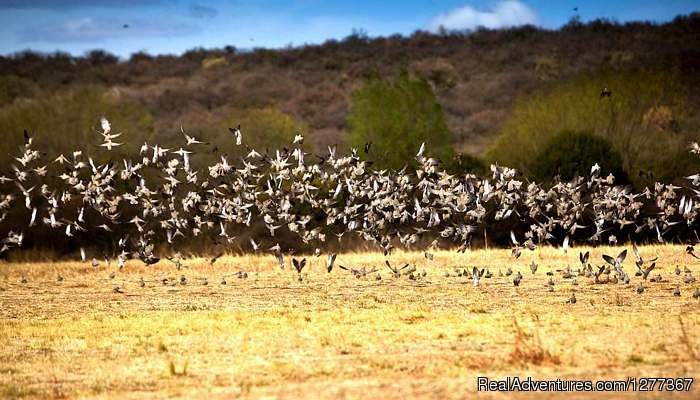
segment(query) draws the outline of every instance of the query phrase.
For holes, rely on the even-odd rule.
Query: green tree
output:
[[[472,155],[459,152],[450,160],[444,160],[444,168],[452,173],[462,174],[469,173],[480,175],[487,173],[488,169],[482,160]]]
[[[283,147],[290,147],[295,135],[302,134],[305,138],[305,144],[310,138],[306,126],[289,115],[282,112],[275,108],[267,107],[266,108],[254,109],[238,112],[232,112],[227,114],[224,119],[224,125],[232,127],[240,124],[242,128],[244,143],[258,150],[264,150],[265,148],[276,149],[280,149]]]
[[[530,175],[538,153],[559,133],[566,130],[591,132],[606,139],[617,153],[621,155],[624,170],[635,184],[642,186],[650,182],[641,176],[670,176],[674,174],[672,160],[684,146],[686,140],[682,129],[686,111],[685,107],[687,95],[677,75],[672,72],[636,71],[608,71],[578,76],[562,84],[519,100],[503,124],[498,138],[486,155],[486,160],[515,167]],[[606,87],[612,91],[611,96],[601,96],[601,90]]]
[[[199,168],[217,161],[221,155],[225,155],[231,161],[248,154],[247,146],[264,153],[267,148],[271,151],[285,147],[290,148],[295,135],[300,134],[304,135],[304,143],[302,148],[311,150],[313,142],[313,138],[305,125],[289,115],[271,107],[251,109],[239,109],[225,108],[218,110],[214,113],[190,113],[179,119],[177,127],[168,128],[163,136],[159,138],[159,142],[165,145],[172,143],[180,143],[184,140],[178,124],[182,124],[184,130],[189,134],[210,143],[210,151],[198,151],[192,159],[194,165]],[[228,129],[237,127],[241,125],[242,139],[242,146],[236,146],[234,137]],[[219,150],[215,152],[211,151],[215,146]]]
[[[45,92],[33,99],[15,102],[0,109],[0,130],[4,139],[0,144],[0,160],[7,166],[6,160],[12,155],[16,155],[23,142],[23,130],[27,129],[33,137],[36,148],[55,158],[60,153],[66,153],[80,148],[93,155],[96,161],[106,161],[105,157],[118,158],[121,154],[133,155],[144,141],[150,138],[154,129],[152,116],[133,100],[129,100],[115,90],[107,90],[100,87],[90,86],[71,89],[50,94]],[[123,131],[123,135],[113,141],[123,144],[108,154],[103,147],[98,147],[103,138],[96,132],[100,130],[100,119],[103,115],[112,123],[113,133]]]
[[[219,110],[216,116],[207,121],[203,120],[195,123],[192,129],[201,129],[202,135],[207,140],[220,147],[221,152],[231,155],[241,155],[247,153],[245,146],[236,146],[234,139],[228,128],[234,128],[240,125],[243,136],[243,144],[260,151],[267,149],[273,150],[291,146],[295,135],[302,134],[304,138],[304,146],[308,146],[311,138],[306,126],[290,115],[284,113],[273,107],[267,107],[243,110],[233,109]]]
[[[361,150],[368,141],[372,143],[370,157],[378,168],[386,168],[401,169],[404,165],[414,163],[414,157],[420,146],[424,141],[427,147],[427,154],[446,162],[453,158],[452,135],[447,127],[442,107],[437,101],[429,84],[423,77],[411,78],[405,74],[393,81],[374,79],[369,81],[361,88],[353,93],[350,113],[348,119],[350,127],[349,144]]]
[[[621,157],[604,137],[587,132],[566,131],[561,132],[552,138],[548,144],[537,154],[532,165],[532,175],[540,181],[549,180],[558,175],[565,180],[570,180],[576,176],[587,176],[590,172],[591,166],[597,163],[601,168],[601,175],[605,176],[611,172],[616,178],[616,183],[623,183],[628,182],[623,170]]]

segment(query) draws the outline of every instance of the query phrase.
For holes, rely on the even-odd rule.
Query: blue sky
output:
[[[241,48],[266,47],[272,48],[309,43],[320,43],[330,38],[340,39],[351,33],[353,29],[361,29],[371,36],[384,36],[396,33],[409,34],[416,30],[435,30],[440,25],[456,29],[474,28],[479,25],[492,27],[513,26],[529,23],[548,28],[558,28],[577,13],[584,21],[601,17],[623,21],[636,20],[667,21],[678,15],[700,10],[700,0],[609,0],[581,1],[527,0],[436,0],[370,1],[301,0],[295,1],[263,0],[199,1],[174,0],[0,0],[0,54],[7,54],[27,49],[49,52],[59,50],[79,55],[90,49],[102,48],[123,57],[142,50],[154,54],[171,53],[178,54],[195,47],[220,47],[231,45]]]

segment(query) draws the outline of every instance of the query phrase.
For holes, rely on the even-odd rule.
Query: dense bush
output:
[[[37,84],[28,79],[18,77],[14,75],[6,75],[4,76],[0,76],[0,104],[7,104],[11,103],[18,98],[31,98],[37,96],[40,91]]]
[[[613,173],[616,178],[616,183],[625,183],[627,179],[623,171],[622,158],[612,147],[606,139],[590,132],[574,131],[567,131],[561,132],[552,138],[548,144],[535,156],[532,166],[531,175],[541,181],[546,181],[558,176],[567,181],[572,179],[576,176],[587,176],[590,172],[591,168],[596,162],[601,168],[601,175],[605,176],[609,173]]]
[[[271,107],[255,109],[239,112],[231,112],[225,118],[223,123],[227,126],[234,126],[241,125],[244,136],[244,140],[247,145],[259,150],[263,150],[267,148],[274,149],[289,148],[295,135],[302,134],[307,141],[310,137],[310,133],[306,131],[305,125],[296,120],[291,116]],[[221,129],[222,132],[227,132],[227,129]]]
[[[17,155],[20,147],[23,143],[23,129],[29,131],[36,139],[36,148],[55,154],[72,151],[76,148],[85,148],[98,146],[102,141],[102,137],[98,134],[100,117],[105,116],[112,123],[113,133],[124,131],[123,136],[113,140],[124,145],[115,148],[109,155],[118,158],[120,154],[133,154],[144,141],[149,139],[153,133],[153,117],[135,102],[124,97],[116,90],[106,90],[100,87],[91,86],[70,89],[51,94],[45,93],[33,99],[22,99],[0,109],[0,129],[3,139],[0,143],[0,160],[3,165],[8,165],[7,161],[10,155]]]
[[[372,159],[378,168],[390,168],[399,169],[408,164],[413,163],[414,157],[421,144],[425,142],[429,147],[429,154],[445,161],[453,157],[452,136],[447,127],[443,110],[436,98],[429,83],[422,77],[412,78],[405,74],[393,81],[374,79],[370,80],[353,94],[351,108],[348,119],[350,127],[349,144],[355,148],[362,149],[366,143],[371,142]]]
[[[465,154],[460,152],[454,156],[452,160],[445,160],[445,164],[444,167],[451,173],[463,174],[468,173],[482,175],[488,172],[487,166],[483,161],[476,157],[468,154]]]
[[[291,116],[271,107],[251,109],[236,109],[226,108],[211,112],[192,113],[181,116],[178,120],[187,133],[210,144],[201,146],[195,149],[199,154],[194,165],[198,167],[203,165],[210,164],[224,155],[231,161],[243,156],[249,152],[248,147],[254,148],[260,152],[290,147],[295,135],[302,134],[305,139],[303,148],[309,148],[308,144],[313,141],[313,135],[308,131],[306,126]],[[159,136],[159,140],[165,143],[180,143],[184,140],[179,125],[168,128],[168,134]],[[240,124],[243,138],[243,146],[236,146],[234,138],[228,128],[236,128]]]
[[[683,132],[687,95],[677,76],[670,72],[622,71],[583,75],[555,87],[521,99],[504,123],[498,138],[489,151],[486,158],[490,161],[508,165],[527,171],[533,171],[536,160],[533,156],[550,143],[560,132],[569,130],[590,132],[606,139],[610,146],[621,156],[623,169],[638,187],[651,183],[647,176],[668,176],[673,168],[672,160],[685,145],[685,136],[695,132]],[[612,91],[612,96],[604,97],[599,94],[605,86]]]

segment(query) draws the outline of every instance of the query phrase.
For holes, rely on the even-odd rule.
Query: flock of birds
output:
[[[455,246],[458,252],[466,252],[474,236],[483,233],[493,224],[510,226],[511,255],[516,259],[543,244],[561,244],[565,252],[574,241],[615,244],[622,239],[649,238],[662,242],[692,235],[699,241],[694,225],[700,209],[700,174],[689,176],[684,187],[659,183],[636,194],[630,187],[617,185],[612,175],[605,176],[596,163],[587,174],[567,182],[559,181],[546,185],[524,181],[514,169],[492,164],[490,177],[451,174],[440,168],[440,161],[429,156],[423,143],[411,163],[398,171],[372,168],[370,143],[343,156],[330,146],[326,154],[307,153],[303,148],[304,137],[300,133],[290,140],[290,147],[262,153],[245,145],[241,126],[230,128],[232,145],[242,150],[236,161],[218,153],[219,160],[211,165],[199,165],[192,160],[198,153],[212,154],[211,145],[181,130],[182,143],[178,150],[144,142],[135,156],[100,164],[82,149],[52,158],[34,148],[34,138],[25,130],[24,141],[9,170],[0,175],[0,232],[3,236],[0,254],[22,247],[26,232],[36,228],[48,229],[77,242],[96,234],[113,236],[119,250],[110,255],[99,253],[108,263],[113,259],[120,270],[128,259],[137,258],[149,266],[162,260],[155,249],[172,254],[163,257],[180,269],[183,258],[176,246],[198,236],[209,236],[223,250],[209,261],[212,266],[228,247],[237,244],[255,252],[270,252],[283,270],[289,263],[300,278],[308,260],[294,256],[298,249],[283,249],[278,240],[281,234],[294,236],[299,243],[319,257],[326,242],[355,236],[374,244],[383,252],[391,276],[419,279],[427,273],[417,271],[415,265],[393,266],[389,259],[395,246],[424,249],[426,259],[432,259],[432,250]],[[593,267],[587,254],[580,254],[580,269],[562,271],[563,278],[589,277],[597,283],[630,283],[630,278],[622,267],[627,251],[615,257],[604,256],[604,265]],[[98,132],[104,140],[98,145],[108,152],[121,145],[122,132],[113,133],[109,120],[102,118]],[[336,265],[360,279],[371,275],[381,278],[376,269],[346,267],[336,263],[336,254],[327,254],[326,268],[330,274]],[[654,260],[644,261],[635,246],[637,275],[653,281]],[[455,275],[468,277],[476,285],[494,275],[490,270],[456,269]],[[266,228],[266,237],[256,239],[244,232],[257,224]],[[98,256],[91,257],[80,247],[81,260],[99,266]],[[513,284],[518,287],[523,277],[519,271],[513,275]],[[691,284],[696,280],[688,269],[683,282]],[[700,145],[693,143],[688,150],[700,154]],[[687,248],[687,254],[698,259],[691,244]],[[27,221],[10,227],[7,221]],[[235,277],[245,279],[248,273],[241,271]],[[636,290],[642,294],[645,286],[640,282]],[[538,266],[533,262],[531,269],[534,274]],[[185,275],[178,282],[187,284]],[[700,288],[693,294],[700,299]],[[511,276],[510,267],[503,275]],[[173,278],[162,283],[176,283]]]

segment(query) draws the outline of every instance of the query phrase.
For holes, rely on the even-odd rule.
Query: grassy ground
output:
[[[289,268],[280,272],[272,256],[223,257],[213,267],[201,260],[187,260],[187,268],[178,272],[166,261],[149,268],[133,262],[111,280],[108,275],[114,268],[78,263],[0,264],[0,398],[92,397],[97,398],[229,397],[272,398],[463,398],[467,397],[506,398],[509,394],[476,392],[476,376],[587,379],[642,377],[698,377],[700,369],[700,301],[691,297],[699,283],[687,284],[673,272],[676,265],[687,266],[700,278],[700,262],[684,254],[682,247],[642,247],[643,256],[660,256],[658,271],[665,281],[645,284],[644,294],[634,292],[638,283],[631,254],[624,266],[633,278],[632,285],[596,284],[581,276],[576,286],[559,272],[567,266],[578,269],[578,250],[541,249],[513,261],[508,250],[473,251],[461,256],[454,252],[438,252],[430,262],[419,253],[397,253],[390,258],[393,263],[413,262],[428,275],[417,280],[391,278],[381,256],[370,254],[339,255],[339,265],[378,267],[383,280],[377,282],[375,273],[359,280],[343,270],[325,273],[325,257],[312,258],[301,283]],[[454,266],[487,266],[495,276],[475,288],[467,278],[454,276]],[[513,287],[512,277],[498,276],[510,266],[524,275],[521,287]],[[621,249],[593,248],[591,261],[601,263],[601,253],[616,254]],[[183,273],[188,279],[187,285],[162,285],[161,278],[168,276],[178,280]],[[242,269],[250,274],[246,280],[228,276],[226,285],[220,285],[222,276]],[[691,393],[679,394],[676,398],[699,398],[700,382],[695,382]],[[554,272],[555,292],[547,291],[548,271]],[[528,267],[532,259],[540,264],[534,276]],[[681,297],[671,295],[677,283],[681,284]],[[657,391],[648,397],[667,398],[669,394]],[[574,291],[578,302],[566,304]],[[137,283],[141,276],[147,283],[143,289]],[[113,286],[117,284],[124,293],[114,293]],[[620,398],[620,393],[597,397]]]

